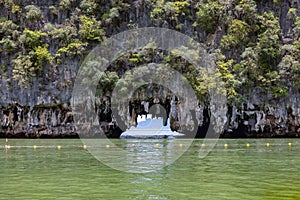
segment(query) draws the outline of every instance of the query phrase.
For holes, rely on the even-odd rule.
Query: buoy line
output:
[[[0,149],[18,149],[22,148],[35,149],[40,149],[45,148],[61,150],[61,149],[80,148],[84,150],[88,150],[90,148],[106,148],[108,149],[114,147],[109,144],[101,144],[93,146],[83,145],[32,145],[23,145],[25,146],[13,145],[6,144],[1,146],[0,145]],[[277,143],[272,144],[268,142],[267,143],[255,144],[246,143],[244,144],[233,144],[227,143],[216,145],[216,147],[220,146],[221,145],[226,149],[230,147],[231,147],[231,149],[239,148],[243,148],[248,149],[252,147],[263,147],[267,148],[279,146],[285,146],[285,145],[290,148],[293,146],[294,147],[298,145],[294,145],[291,141],[285,144],[275,144]],[[125,147],[130,148],[136,148],[140,146],[140,145],[134,143],[130,143]],[[200,144],[196,144],[193,146],[197,147],[206,148],[204,147],[209,146],[209,143],[204,143]],[[159,143],[155,143],[153,147],[156,148],[160,147],[164,147],[166,145]],[[180,143],[178,144],[174,144],[174,148],[176,146],[181,148],[184,147],[184,143]]]

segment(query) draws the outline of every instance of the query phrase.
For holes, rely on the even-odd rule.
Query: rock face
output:
[[[258,92],[253,91],[251,99],[240,108],[232,107],[229,113],[229,120],[227,124],[227,130],[224,136],[251,137],[298,137],[300,129],[299,124],[299,91],[290,91],[288,96],[279,100],[275,100],[264,104],[261,103],[264,97]]]
[[[169,94],[159,85],[148,90],[143,98],[133,98],[129,105],[124,105],[119,108],[119,114],[122,115],[129,112],[128,116],[124,116],[124,126],[128,127],[137,123],[137,116],[150,113],[164,118],[164,125],[170,118],[170,126],[172,130],[188,134],[196,130],[196,137],[204,137],[211,122],[223,129],[221,137],[298,137],[300,133],[300,97],[299,90],[290,88],[286,97],[273,98],[264,92],[254,88],[250,93],[243,95],[246,101],[240,105],[228,104],[227,109],[210,105],[209,102],[197,102],[193,105],[187,105],[183,103],[173,94]],[[70,105],[74,80],[83,58],[82,56],[66,57],[63,62],[55,66],[46,65],[40,73],[41,76],[33,77],[32,84],[28,87],[19,86],[12,76],[12,67],[8,64],[6,75],[0,73],[1,83],[0,110],[1,122],[0,137],[78,137],[77,132],[78,127],[74,125],[73,116],[81,114],[71,110]],[[105,99],[97,99],[90,103],[88,98],[84,98],[82,106],[95,112],[98,119],[86,119],[81,122],[85,128],[94,130],[94,135],[87,135],[87,137],[119,137],[122,132],[118,123],[112,113],[109,96]],[[142,0],[128,2],[133,6],[129,8],[127,13],[121,13],[123,21],[120,22],[118,27],[107,27],[106,32],[108,36],[127,29],[131,21],[138,27],[153,26],[148,7]],[[299,13],[300,1],[290,0],[283,0],[281,7],[275,6],[271,0],[258,2],[258,11],[262,12],[269,9],[277,10],[281,13],[279,22],[283,33],[283,42],[290,44],[289,35],[293,26],[288,14],[290,7],[296,7]],[[46,21],[53,23],[60,22],[66,19],[69,14],[61,14],[55,15],[50,12],[49,6],[57,5],[57,1],[42,1],[35,2],[41,9]],[[188,35],[192,35],[197,32],[197,41],[205,41],[208,36],[204,31],[193,27],[191,21],[185,20],[182,24],[182,32]],[[1,66],[12,59],[10,54],[1,54]],[[217,33],[212,41],[211,50],[220,42],[220,37]],[[10,15],[3,6],[0,10],[0,16],[6,16]],[[175,25],[165,22],[160,26],[173,29]],[[32,1],[22,1],[22,7],[30,5]],[[155,98],[158,89],[164,94]],[[119,73],[123,73],[124,69],[120,69]],[[51,44],[55,50],[55,44]],[[219,34],[223,34],[221,30]]]
[[[124,121],[127,128],[137,125],[137,116],[150,114],[154,117],[162,117],[165,125],[168,119],[170,120],[170,126],[171,130],[185,133],[187,137],[194,136],[194,128],[197,129],[196,137],[204,137],[211,121],[212,117],[219,123],[218,127],[225,127],[220,137],[298,137],[300,132],[300,116],[299,101],[300,95],[295,91],[291,91],[291,95],[280,102],[276,101],[265,104],[261,104],[260,94],[254,92],[252,99],[240,107],[232,106],[228,107],[227,115],[223,115],[222,108],[214,108],[213,106],[200,104],[195,108],[188,107],[189,110],[194,109],[194,112],[186,113],[186,107],[181,106],[179,100],[174,96],[167,96],[164,98],[154,98],[140,99],[136,98],[128,105],[119,110],[119,114],[122,115],[122,110],[128,109],[130,114]],[[64,104],[27,106],[23,106],[17,103],[13,103],[1,108],[1,135],[4,137],[40,137],[44,138],[61,137],[78,137],[76,127],[73,120],[73,116],[81,113],[72,112],[70,105]],[[85,109],[95,109],[98,119],[87,119],[81,123],[80,128],[92,130],[93,135],[85,135],[88,137],[119,137],[122,132],[112,114],[110,106],[110,102],[107,100],[93,106],[87,101],[84,102]],[[99,119],[100,129],[97,122]],[[186,119],[181,117],[186,115]]]
[[[12,103],[6,107],[2,107],[1,112],[2,119],[1,120],[1,135],[5,137],[30,137],[37,138],[68,137],[77,137],[76,133],[75,128],[72,124],[73,120],[72,117],[73,113],[71,111],[68,106],[62,104],[50,105],[49,106],[43,105],[39,105],[32,107],[26,106],[22,106],[17,103]]]

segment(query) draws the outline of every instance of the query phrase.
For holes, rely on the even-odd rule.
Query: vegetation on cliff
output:
[[[109,1],[85,0],[81,1],[69,0],[62,0],[58,2],[54,2],[50,5],[43,1],[36,5],[28,5],[26,1],[10,0],[0,0],[2,15],[0,21],[1,68],[4,73],[11,73],[14,80],[8,81],[17,81],[21,84],[28,85],[34,76],[45,76],[42,72],[45,66],[58,67],[63,64],[66,57],[83,56],[94,46],[105,38],[122,29],[138,27],[138,21],[129,20],[128,15],[132,10],[134,5],[137,10],[140,5],[146,7],[153,26],[166,26],[184,33],[188,22],[192,25],[194,31],[192,37],[207,44],[208,49],[216,55],[216,61],[220,75],[226,83],[229,99],[238,99],[248,88],[259,87],[272,94],[275,98],[286,95],[289,87],[299,87],[300,73],[299,61],[300,49],[300,20],[298,8],[291,5],[287,14],[287,19],[291,21],[291,25],[285,35],[280,26],[279,18],[281,13],[277,10],[283,5],[282,1],[275,1],[259,2],[252,0],[235,0],[231,1],[213,0],[192,1],[194,0],[178,1],[150,0],[130,2],[124,1]],[[129,62],[137,65],[143,61],[138,56],[138,51],[129,58]],[[184,60],[167,58],[174,65],[179,65],[186,67]],[[258,4],[262,5],[264,3],[271,5],[265,9],[258,9]],[[199,37],[199,33],[203,34],[206,37]],[[146,57],[151,55],[142,55],[145,61]]]

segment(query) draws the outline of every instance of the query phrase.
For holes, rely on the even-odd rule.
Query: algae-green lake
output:
[[[29,199],[118,199],[240,199],[300,199],[300,139],[220,139],[212,151],[205,158],[199,159],[199,153],[203,140],[196,140],[180,158],[173,163],[159,170],[146,173],[129,173],[113,169],[99,161],[87,150],[83,150],[81,140],[77,139],[13,139],[9,140],[10,149],[4,149],[5,140],[1,138],[0,169],[0,199]],[[113,142],[128,148],[137,148],[133,140],[114,140]],[[165,143],[167,139],[148,140],[134,140],[140,144],[152,142],[159,145]],[[143,160],[145,166],[149,165],[153,159],[153,153],[151,158]],[[158,152],[163,151],[165,147],[159,148],[155,145],[150,145]],[[150,154],[143,150],[144,154],[138,153],[145,158]],[[62,149],[57,149],[58,144]],[[228,144],[226,149],[223,145]],[[36,150],[32,147],[36,145]]]

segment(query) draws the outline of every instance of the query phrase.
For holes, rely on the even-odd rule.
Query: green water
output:
[[[219,140],[214,149],[203,159],[199,159],[199,150],[203,140],[195,140],[193,145],[177,160],[172,164],[155,172],[135,174],[118,171],[103,164],[96,159],[87,150],[83,150],[81,140],[9,140],[11,148],[7,150],[3,148],[5,141],[0,140],[2,146],[0,154],[0,199],[104,199],[300,199],[300,140],[294,139],[258,140],[250,140]],[[159,156],[160,151],[164,151],[164,146],[157,148],[154,144],[164,144],[167,140],[140,140],[136,141],[128,140],[117,140],[113,142],[125,148],[138,148],[144,144],[148,144],[148,151],[152,150]],[[153,154],[143,150],[137,155],[150,159],[142,159],[146,168],[153,162]],[[38,145],[38,149],[32,149],[32,145]],[[61,150],[56,149],[56,145],[61,145]],[[270,142],[270,147],[265,146],[266,142]],[[288,147],[288,142],[292,142],[292,147]],[[224,143],[228,144],[228,149],[224,148]],[[29,146],[18,148],[13,146]],[[133,147],[131,143],[138,143]],[[251,145],[248,149],[246,143]],[[111,147],[109,151],[115,151]],[[128,159],[139,159],[132,157]]]

